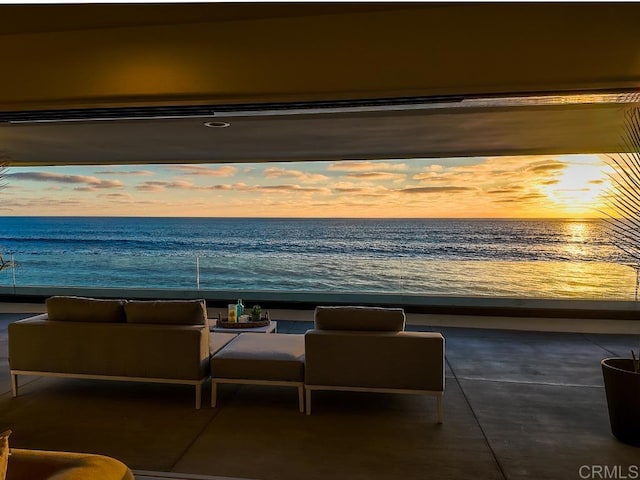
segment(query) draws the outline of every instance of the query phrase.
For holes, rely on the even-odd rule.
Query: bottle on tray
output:
[[[244,306],[242,303],[242,299],[238,299],[236,306],[236,321],[240,321],[241,316],[244,314]]]
[[[233,323],[237,322],[237,305],[233,304],[228,304],[228,322]]]

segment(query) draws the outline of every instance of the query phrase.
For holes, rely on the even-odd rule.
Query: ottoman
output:
[[[300,412],[304,412],[304,370],[305,352],[304,335],[284,334],[242,333],[211,357],[212,407],[216,407],[217,399],[217,384],[224,383],[289,386],[295,386],[298,390]]]

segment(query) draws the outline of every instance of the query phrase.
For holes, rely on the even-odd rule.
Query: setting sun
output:
[[[570,163],[558,171],[554,178],[548,180],[541,185],[541,189],[551,201],[555,203],[560,208],[573,216],[595,216],[596,210],[603,207],[603,194],[610,188],[610,181],[605,172],[606,165],[598,156],[580,156],[575,163]]]

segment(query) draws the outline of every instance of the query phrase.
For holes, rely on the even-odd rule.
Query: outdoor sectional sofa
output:
[[[202,384],[212,376],[212,407],[217,405],[217,384],[228,383],[293,386],[298,389],[300,412],[305,410],[311,414],[311,392],[319,390],[341,390],[432,395],[437,398],[438,423],[443,420],[444,368],[444,338],[438,333],[405,331],[405,313],[399,308],[351,307],[317,307],[315,313],[315,328],[303,335],[244,333],[210,333],[204,300],[186,301],[143,301],[103,300],[74,297],[51,297],[46,301],[47,313],[9,324],[9,357],[13,394],[18,395],[17,375],[32,375],[184,384],[196,386],[196,409],[201,406]]]
[[[196,397],[196,408],[200,408],[202,384],[209,378],[209,356],[236,336],[231,334],[210,335],[204,300],[186,301],[142,301],[104,300],[75,297],[52,297],[46,300],[47,313],[12,323],[8,326],[9,340],[9,358],[13,395],[18,395],[18,375],[30,375],[151,382],[194,385]]]

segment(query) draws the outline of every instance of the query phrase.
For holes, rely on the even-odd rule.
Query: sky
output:
[[[441,159],[398,159],[362,161],[231,164],[31,167],[9,168],[0,206],[0,214],[16,216],[125,216],[186,217],[322,217],[371,218],[587,218],[600,217],[601,197],[609,184],[603,157],[596,155],[565,155],[561,156],[484,157]]]

